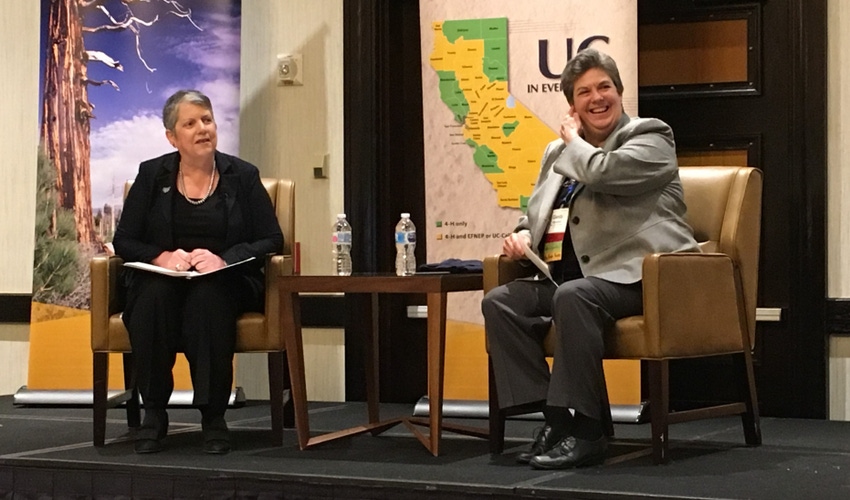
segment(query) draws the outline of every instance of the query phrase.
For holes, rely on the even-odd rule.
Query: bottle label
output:
[[[415,231],[408,232],[400,231],[395,232],[395,240],[397,244],[416,244],[416,235]]]
[[[344,244],[351,245],[352,232],[332,232],[332,242],[336,244]]]

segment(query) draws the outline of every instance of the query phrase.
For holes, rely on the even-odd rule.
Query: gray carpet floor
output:
[[[733,499],[850,498],[850,423],[825,421],[763,418],[764,445],[756,448],[744,445],[740,419],[730,417],[671,426],[671,462],[658,467],[646,456],[598,467],[553,472],[537,471],[514,463],[514,455],[527,446],[539,421],[519,420],[508,421],[506,452],[499,457],[490,457],[487,441],[443,432],[440,457],[433,457],[404,426],[398,426],[379,436],[362,435],[299,451],[294,430],[287,430],[283,447],[269,446],[269,407],[259,401],[228,411],[227,418],[232,433],[233,451],[226,456],[207,456],[201,450],[200,414],[194,409],[170,409],[171,423],[165,451],[152,455],[136,455],[122,409],[109,410],[106,447],[96,448],[91,444],[91,408],[13,406],[11,396],[0,397],[0,498],[65,497],[70,498],[121,497],[180,498],[238,497],[315,498],[396,498],[403,491],[406,498],[716,498]],[[366,422],[364,403],[310,403],[310,426],[314,435]],[[649,425],[618,424],[611,451],[612,461],[648,442]],[[381,417],[410,415],[413,405],[381,405]],[[453,419],[465,425],[486,427],[485,419]]]

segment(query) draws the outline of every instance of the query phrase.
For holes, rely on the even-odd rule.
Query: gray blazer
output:
[[[657,119],[630,118],[624,113],[616,128],[601,147],[597,148],[581,139],[574,139],[568,146],[560,139],[551,142],[544,152],[541,170],[529,202],[526,215],[521,217],[515,232],[526,232],[530,235],[533,248],[536,252],[547,229],[555,199],[566,177],[576,180],[578,184],[570,203],[569,229],[578,260],[585,277],[594,276],[611,282],[627,284],[641,280],[643,259],[648,254],[660,252],[700,251],[690,227],[685,221],[686,209],[679,175],[672,130],[667,124]]]

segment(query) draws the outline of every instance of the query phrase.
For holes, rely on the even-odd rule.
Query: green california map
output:
[[[517,208],[525,211],[539,171],[539,162],[545,146],[558,137],[549,127],[509,93],[507,18],[449,20],[433,23],[435,39],[429,62],[439,76],[440,99],[452,112],[456,121],[461,124],[465,141],[471,148],[473,160],[497,192],[499,206]]]

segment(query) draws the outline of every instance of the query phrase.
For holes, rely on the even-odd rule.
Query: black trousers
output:
[[[174,384],[172,371],[178,352],[183,351],[189,363],[194,393],[193,404],[201,408],[205,419],[224,415],[230,397],[233,379],[233,361],[237,319],[244,311],[262,311],[263,297],[245,276],[230,269],[189,280],[140,271],[136,271],[130,281],[127,293],[127,303],[122,318],[128,330],[134,357],[137,382],[146,410],[165,409],[173,391]]]
[[[604,331],[618,319],[642,313],[642,283],[618,284],[592,277],[569,280],[557,287],[550,281],[522,279],[492,289],[482,300],[488,351],[492,360],[500,407],[505,408],[544,400],[551,406],[571,408],[591,418],[602,420],[602,411],[611,411],[603,403],[607,400],[602,361],[604,354]],[[543,340],[554,320],[557,338],[551,373],[545,358]]]

